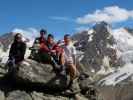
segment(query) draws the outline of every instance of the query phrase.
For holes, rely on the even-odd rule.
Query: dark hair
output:
[[[64,38],[71,38],[70,34],[66,34],[65,33]]]
[[[41,33],[47,34],[47,30],[41,29],[40,32]]]
[[[52,34],[48,34],[48,39],[50,37],[54,39],[54,36]]]
[[[14,42],[17,42],[17,40],[19,37],[18,36],[22,34],[20,33],[16,33],[16,35],[14,37]]]

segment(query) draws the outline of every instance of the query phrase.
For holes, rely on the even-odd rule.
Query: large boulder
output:
[[[27,59],[24,61],[19,65],[18,66],[19,70],[17,71],[16,76],[15,74],[16,80],[17,80],[28,83],[29,81],[29,83],[33,83],[43,85],[48,88],[57,89],[55,88],[60,89],[66,88],[66,87],[68,83],[65,76],[58,74],[60,73],[55,73],[55,71],[53,71],[53,69],[52,65],[46,64],[42,64],[35,61],[33,60]]]

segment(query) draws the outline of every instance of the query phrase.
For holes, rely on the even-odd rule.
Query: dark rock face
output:
[[[87,31],[86,31],[76,34],[73,36],[73,39],[78,41],[77,43],[76,41],[75,47],[76,45],[77,49],[83,52],[84,52],[84,56],[82,60],[81,59],[81,63],[85,66],[85,68],[89,70],[91,69],[95,69],[95,71],[101,70],[100,69],[103,64],[103,60],[105,56],[109,57],[110,61],[109,62],[110,66],[115,66],[117,62],[116,50],[111,47],[115,44],[115,41],[112,35],[110,34],[109,29],[109,25],[107,23],[103,22],[102,23],[96,24],[93,28],[93,32],[90,34],[89,35]]]
[[[14,36],[13,33],[8,33],[6,34],[5,34],[1,36],[0,37],[0,42],[3,47],[4,51],[8,51],[7,50],[9,46],[12,42],[14,37],[12,36]]]

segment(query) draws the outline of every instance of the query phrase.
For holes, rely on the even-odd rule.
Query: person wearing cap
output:
[[[46,43],[46,39],[47,31],[43,29],[41,29],[40,32],[40,36],[36,38],[35,39],[35,40],[32,47],[30,48],[31,52],[30,57],[29,58],[39,61],[40,59],[39,55],[41,54],[40,47],[41,44],[45,44]]]
[[[35,42],[43,43],[47,41],[46,40],[47,31],[43,29],[41,29],[40,32],[40,37],[37,37],[35,40]]]

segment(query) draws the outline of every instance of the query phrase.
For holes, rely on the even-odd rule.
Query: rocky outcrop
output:
[[[18,64],[19,69],[16,74],[17,75],[15,75],[18,80],[23,82],[32,83],[38,84],[36,83],[44,85],[46,87],[48,87],[54,89],[54,88],[57,89],[61,89],[66,88],[66,87],[68,83],[65,77],[65,76],[60,75],[59,73],[55,73],[55,71],[53,69],[52,65],[46,64],[41,64],[33,60],[28,59],[24,61],[19,65]]]
[[[26,60],[21,63],[21,64],[16,65],[12,72],[6,70],[9,68],[7,66],[5,69],[3,65],[3,69],[5,73],[3,73],[0,79],[0,88],[4,91],[2,92],[1,93],[1,98],[2,96],[8,100],[56,100],[69,100],[70,98],[82,98],[82,100],[87,100],[87,98],[90,98],[82,94],[82,91],[84,94],[90,89],[89,84],[93,83],[89,76],[85,74],[81,74],[80,77],[74,80],[72,86],[69,88],[73,91],[69,92],[66,92],[67,88],[68,90],[69,82],[70,82],[69,75],[62,75],[57,72],[53,71],[53,67],[51,66],[52,65],[39,63],[35,61],[30,59],[26,59]],[[75,96],[76,94],[76,97]]]

